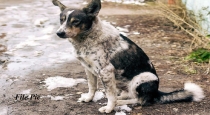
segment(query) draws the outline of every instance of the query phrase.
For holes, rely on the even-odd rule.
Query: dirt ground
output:
[[[209,75],[204,74],[205,70],[190,62],[184,60],[189,50],[190,43],[192,38],[184,32],[174,26],[172,22],[162,16],[151,6],[141,6],[136,7],[127,5],[114,5],[109,3],[103,3],[100,16],[102,20],[105,20],[117,27],[127,27],[129,31],[127,36],[137,44],[145,51],[152,61],[157,70],[160,80],[160,90],[165,91],[169,91],[183,88],[185,82],[190,81],[200,85],[204,90],[206,97],[200,102],[177,103],[169,104],[155,104],[150,106],[142,107],[134,105],[128,105],[133,109],[128,115],[210,115],[210,82],[209,84],[210,79]],[[20,78],[20,80],[11,84],[8,88],[4,96],[4,100],[0,103],[8,106],[7,113],[9,115],[98,115],[102,115],[98,110],[107,99],[105,98],[97,102],[82,103],[78,103],[77,100],[80,96],[79,92],[87,92],[88,90],[87,84],[82,83],[70,88],[57,88],[49,92],[44,86],[44,80],[49,77],[54,76],[60,76],[74,78],[86,78],[86,76],[83,68],[78,61],[73,62],[66,62],[58,67],[43,67],[43,69],[31,71],[27,76],[30,76],[27,78]],[[17,88],[30,88],[34,94],[42,96],[52,95],[57,96],[61,96],[69,94],[64,100],[58,101],[51,100],[50,98],[41,98],[37,100],[15,100],[15,94],[12,92],[16,92]],[[132,32],[138,32],[141,34],[132,34]],[[114,111],[108,115],[115,115]],[[122,11],[115,9],[120,9],[125,9]],[[98,87],[102,88],[101,83]]]

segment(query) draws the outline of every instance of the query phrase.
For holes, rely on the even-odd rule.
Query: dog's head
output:
[[[82,9],[72,9],[67,7],[57,0],[52,0],[52,2],[54,5],[59,7],[61,11],[60,16],[60,21],[61,25],[57,32],[57,35],[61,38],[73,38],[89,30],[90,29],[95,18],[98,14],[101,8],[101,1],[99,0],[92,0],[87,6]]]

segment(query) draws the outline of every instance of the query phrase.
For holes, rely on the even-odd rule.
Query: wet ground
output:
[[[2,0],[0,3],[0,62],[0,111],[0,115],[70,115],[99,114],[98,109],[106,102],[105,98],[96,102],[84,103],[78,103],[77,100],[82,92],[87,92],[87,84],[85,81],[70,87],[58,87],[49,91],[46,85],[46,79],[48,78],[61,76],[65,78],[73,78],[74,80],[85,79],[85,73],[83,68],[75,58],[71,55],[72,47],[67,40],[60,39],[54,34],[59,26],[59,8],[52,5],[51,1],[47,0],[34,1],[26,0],[17,1],[13,0]],[[191,81],[201,85],[205,92],[206,97],[202,102],[180,103],[160,105],[156,104],[149,107],[129,106],[133,110],[125,114],[139,115],[152,114],[156,115],[160,114],[195,115],[206,115],[210,114],[210,100],[209,96],[210,92],[209,74],[204,74],[205,70],[201,69],[194,64],[183,60],[187,53],[191,42],[191,37],[174,26],[172,22],[161,16],[155,8],[155,6],[145,6],[127,5],[108,3],[103,3],[100,15],[103,20],[111,23],[135,42],[148,54],[156,68],[160,78],[160,89],[167,91],[183,88],[184,82]],[[71,7],[79,7],[85,5],[85,2],[81,0],[62,0]],[[27,94],[25,95],[38,94],[31,100],[24,100],[16,99],[17,94]],[[99,88],[102,89],[101,83]],[[52,98],[57,96],[57,99]],[[115,114],[115,111],[110,114]]]

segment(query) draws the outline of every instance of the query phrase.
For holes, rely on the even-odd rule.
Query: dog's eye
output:
[[[72,25],[76,25],[80,24],[80,20],[76,19],[72,21]]]
[[[60,19],[61,22],[65,21],[66,17],[67,16],[62,16]]]

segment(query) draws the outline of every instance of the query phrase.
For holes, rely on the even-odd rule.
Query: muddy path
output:
[[[31,3],[25,2],[10,6],[6,4],[1,5],[0,14],[5,18],[1,18],[0,44],[0,64],[1,68],[0,73],[0,99],[0,115],[99,115],[98,109],[106,103],[107,99],[103,98],[95,102],[85,103],[78,103],[77,100],[82,93],[86,93],[88,90],[84,69],[76,59],[71,55],[72,47],[67,40],[60,39],[54,34],[59,25],[59,10],[46,0],[37,2],[33,2],[33,7],[31,7]],[[160,15],[157,10],[150,6],[138,6],[124,5],[109,3],[103,3],[100,15],[102,20],[109,22],[119,29],[124,34],[125,34],[142,48],[150,58],[155,66],[160,79],[160,90],[165,91],[170,91],[183,88],[185,82],[190,81],[200,85],[204,90],[206,97],[200,102],[164,104],[155,104],[151,106],[143,107],[135,105],[128,105],[132,110],[125,114],[138,115],[210,115],[210,83],[210,79],[209,75],[205,75],[203,70],[197,68],[192,66],[191,62],[183,61],[188,52],[191,41],[191,37],[174,26],[172,22]],[[60,79],[67,78],[71,78],[76,81],[75,85],[67,87],[57,87],[49,89],[46,82],[47,78],[55,78]],[[16,94],[35,95],[32,99],[20,99],[20,95]],[[66,2],[76,8],[85,1],[77,1],[73,4],[70,2]],[[99,92],[104,90],[99,81]],[[117,114],[114,110],[110,115]],[[1,50],[1,46],[6,49]],[[85,80],[81,82],[75,80]],[[52,82],[57,83],[56,79]]]

